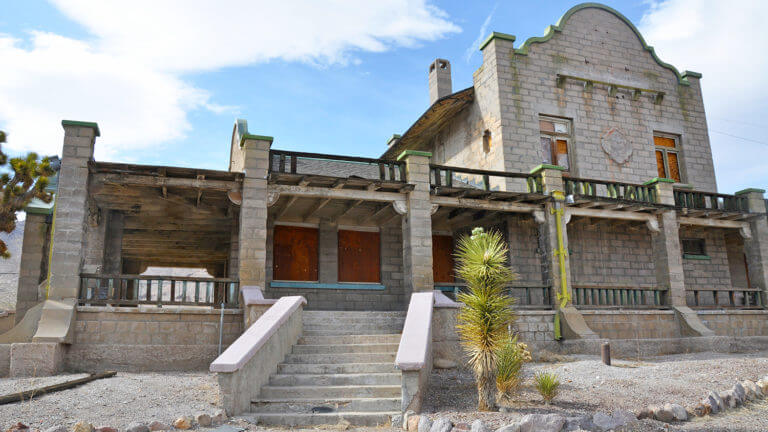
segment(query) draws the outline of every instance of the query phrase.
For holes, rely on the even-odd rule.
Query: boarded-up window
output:
[[[679,154],[678,137],[669,135],[662,135],[658,134],[654,136],[654,141],[658,176],[661,178],[667,178],[672,179],[678,182],[682,182],[679,164]]]
[[[552,164],[564,167],[567,171],[570,169],[569,154],[569,142],[571,138],[571,120],[544,116],[540,116],[540,143],[543,157],[542,162],[548,164]]]
[[[318,230],[315,228],[278,225],[274,227],[273,256],[273,280],[299,281],[318,281]]]
[[[340,282],[368,282],[375,283],[380,282],[380,234],[376,232],[355,231],[347,230],[338,230],[338,273]]]
[[[433,235],[432,240],[433,262],[433,274],[434,282],[439,283],[449,283],[454,282],[454,273],[453,269],[454,265],[453,256],[453,237],[446,235]]]
[[[687,239],[681,239],[683,254],[688,255],[702,256],[706,256],[705,241],[703,238],[691,238]]]

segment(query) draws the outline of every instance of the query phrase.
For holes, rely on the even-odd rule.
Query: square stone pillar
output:
[[[36,342],[71,342],[74,317],[74,310],[79,291],[81,270],[84,255],[86,226],[88,214],[88,194],[89,172],[88,164],[93,158],[95,139],[101,134],[96,123],[63,120],[62,125],[65,131],[62,156],[52,229],[53,230],[49,268],[49,282],[48,299],[44,305],[37,331],[33,339]]]
[[[752,188],[736,192],[736,196],[746,199],[746,209],[751,213],[757,213],[762,214],[751,219],[750,224],[751,238],[744,238],[744,247],[747,263],[749,280],[752,287],[760,287],[763,291],[763,301],[765,302],[768,298],[768,220],[765,215],[766,211],[766,205],[764,196],[765,190]]]
[[[321,218],[319,226],[319,283],[338,283],[338,225],[336,222]]]
[[[677,213],[675,209],[669,209],[662,212],[659,216],[659,232],[652,235],[652,243],[657,285],[667,289],[667,304],[678,307],[683,307],[687,306],[681,248]],[[655,178],[643,184],[656,188],[655,189],[657,204],[675,206],[673,189],[674,179]]]
[[[413,292],[430,291],[434,290],[432,248],[432,227],[431,222],[432,206],[430,198],[430,173],[429,166],[431,153],[418,151],[406,150],[398,157],[398,161],[405,161],[406,165],[407,181],[416,187],[407,194],[407,208],[402,222],[403,238],[404,292],[408,295]]]
[[[269,165],[269,151],[273,141],[273,137],[245,134],[241,137],[240,148],[242,155],[244,177],[242,192],[242,202],[240,212],[239,241],[239,252],[238,257],[240,286],[255,286],[266,289],[267,199],[267,181]]]
[[[46,221],[47,215],[27,212],[22,243],[17,291],[17,297],[15,317],[15,323],[21,321],[27,311],[43,299],[39,299],[38,286],[46,275],[43,274],[43,263],[46,251],[46,238],[49,234],[48,227]]]

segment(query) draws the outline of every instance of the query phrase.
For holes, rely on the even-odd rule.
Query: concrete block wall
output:
[[[768,336],[768,311],[762,310],[699,310],[697,313],[702,322],[718,336],[744,337],[749,336]]]
[[[38,287],[41,281],[47,277],[47,272],[48,238],[50,234],[50,225],[46,220],[46,215],[28,214],[25,223],[23,243],[20,253],[21,258],[16,299],[16,306],[15,321],[19,322],[30,308],[42,300],[39,296]]]
[[[517,273],[518,277],[514,284],[519,285],[539,285],[545,283],[544,276],[549,271],[542,271],[542,267],[547,268],[546,253],[539,243],[539,226],[530,215],[524,214],[506,216],[506,223],[510,262],[513,270]]]
[[[675,312],[671,310],[623,310],[613,311],[591,310],[581,310],[584,319],[590,328],[602,338],[611,339],[645,339],[668,338],[681,338],[680,326],[676,319]]]
[[[724,230],[712,229],[693,229],[681,225],[680,234],[681,240],[687,238],[703,238],[705,242],[705,251],[709,258],[704,260],[683,258],[683,263],[686,291],[697,289],[727,289],[731,287],[731,278]],[[688,296],[692,299],[692,293]]]

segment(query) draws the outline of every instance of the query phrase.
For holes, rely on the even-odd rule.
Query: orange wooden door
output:
[[[432,235],[433,271],[434,282],[439,283],[445,283],[454,282],[453,240],[453,236],[441,235]]]
[[[373,283],[380,282],[380,234],[376,232],[353,231],[347,230],[338,230],[338,277],[340,282],[369,282]]]
[[[314,228],[277,225],[274,229],[273,256],[273,280],[301,281],[318,281],[318,230]]]

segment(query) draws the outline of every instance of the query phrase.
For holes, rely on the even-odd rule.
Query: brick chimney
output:
[[[429,84],[430,106],[439,99],[452,93],[451,66],[448,60],[438,58],[429,66]]]

